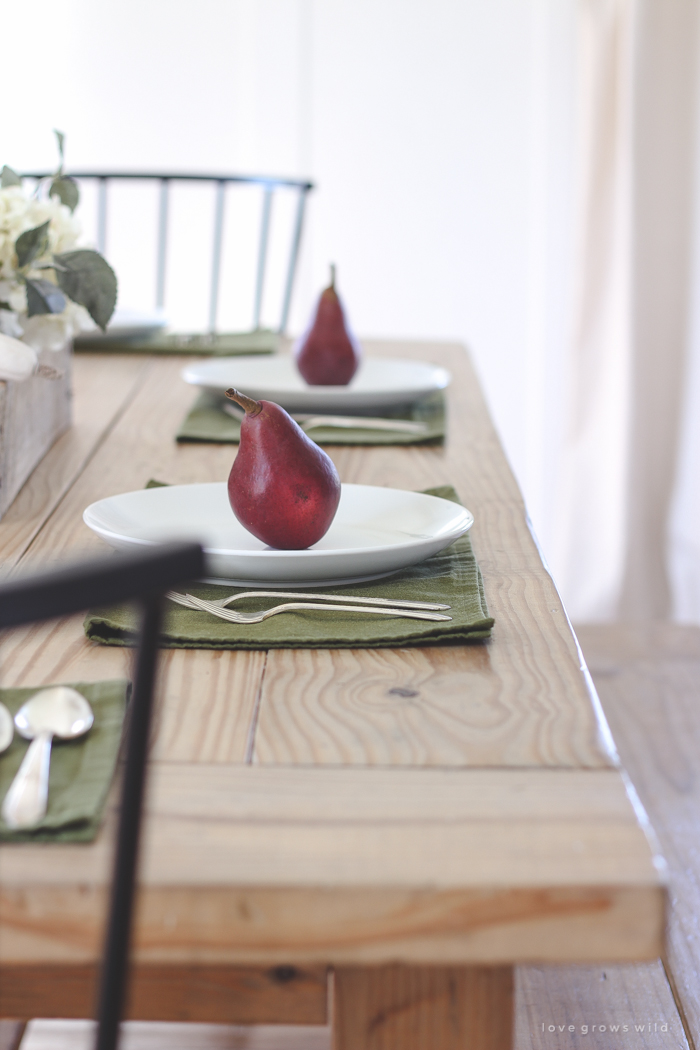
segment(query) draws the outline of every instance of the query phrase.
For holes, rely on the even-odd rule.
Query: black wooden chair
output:
[[[260,328],[263,295],[268,265],[271,220],[275,194],[281,190],[291,191],[297,194],[296,211],[289,244],[277,332],[284,335],[287,325],[302,233],[307,195],[315,186],[308,180],[268,176],[246,176],[240,175],[130,172],[70,171],[69,175],[76,180],[97,183],[97,201],[96,246],[103,255],[107,248],[108,191],[113,182],[156,182],[159,188],[157,221],[153,228],[156,238],[156,282],[155,307],[161,310],[165,304],[166,273],[171,185],[184,182],[209,184],[215,192],[211,263],[209,289],[208,330],[216,333],[219,301],[225,208],[228,190],[248,186],[258,187],[262,195],[258,241],[254,302],[252,306],[252,328]],[[39,180],[49,177],[47,172],[25,173],[23,177]]]
[[[204,558],[201,547],[191,542],[163,545],[148,553],[102,559],[8,582],[0,586],[0,629],[75,613],[92,606],[110,604],[135,599],[142,605],[142,622],[126,738],[125,764],[109,912],[107,924],[97,1012],[98,1022],[95,1050],[116,1050],[126,994],[133,903],[149,736],[161,619],[162,596],[168,589],[203,576]]]

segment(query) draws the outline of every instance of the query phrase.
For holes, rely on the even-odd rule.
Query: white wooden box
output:
[[[59,379],[50,379],[35,375],[24,382],[0,381],[0,519],[2,517],[35,467],[54,443],[71,426],[71,378],[72,346],[70,342],[62,351],[42,354],[42,362],[62,373]]]

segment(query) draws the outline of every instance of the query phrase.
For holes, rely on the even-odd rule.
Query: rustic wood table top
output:
[[[335,966],[337,1047],[375,1046],[354,1028],[375,1002],[439,1001],[441,981],[461,980],[465,1001],[509,1002],[511,965],[526,961],[643,960],[659,956],[664,928],[663,870],[641,812],[628,797],[612,743],[562,604],[531,535],[521,494],[507,464],[466,351],[456,344],[367,343],[368,352],[427,360],[451,369],[445,446],[328,447],[343,481],[415,489],[451,483],[475,517],[472,539],[496,625],[489,643],[396,650],[163,651],[160,666],[160,703],[153,749],[134,951],[136,965],[131,1015],[164,1019],[325,1021],[325,968]],[[98,498],[143,487],[150,477],[173,483],[225,480],[234,454],[232,446],[175,444],[173,437],[194,396],[178,376],[187,359],[81,354],[75,358],[75,424],[42,461],[0,524],[0,559],[7,572],[106,549],[81,521],[84,508]],[[0,856],[0,1012],[7,1016],[88,1016],[101,940],[114,820],[111,813],[94,845],[5,845]],[[129,676],[132,653],[86,642],[79,617],[6,633],[0,645],[3,687]],[[480,1046],[506,1046],[508,1035],[485,1035]],[[491,982],[486,993],[474,989],[485,973]],[[434,1037],[431,1047],[453,1046],[448,1037]]]

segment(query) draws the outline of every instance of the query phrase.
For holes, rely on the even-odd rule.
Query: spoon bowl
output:
[[[72,739],[85,734],[93,725],[94,717],[90,706],[83,696],[70,687],[56,686],[38,692],[22,705],[14,719],[17,730],[24,738],[32,741],[3,802],[1,813],[6,824],[13,829],[31,828],[40,823],[47,812],[50,757],[53,737]]]
[[[5,705],[0,702],[0,753],[4,752],[10,746],[14,734],[12,717],[9,711]]]
[[[93,726],[94,716],[90,706],[83,696],[74,689],[66,686],[58,686],[42,690],[26,701],[15,715],[14,723],[20,735],[27,739],[33,739],[43,732],[63,739],[70,739],[83,735]]]

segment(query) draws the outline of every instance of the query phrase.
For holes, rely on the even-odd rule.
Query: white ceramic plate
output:
[[[269,548],[242,527],[231,511],[225,482],[146,489],[106,498],[89,506],[84,513],[84,522],[117,551],[179,539],[195,539],[205,547],[208,576],[236,584],[292,587],[306,584],[327,585],[378,578],[420,562],[449,545],[473,526],[473,514],[457,503],[418,493],[374,486],[343,485],[338,512],[327,534],[314,547],[300,551],[282,551]]]
[[[308,386],[300,375],[290,354],[273,357],[224,357],[199,361],[184,369],[182,376],[189,383],[217,392],[234,386],[250,397],[276,402],[289,411],[319,411],[323,409],[349,411],[411,403],[432,392],[447,387],[452,379],[450,373],[443,368],[420,362],[379,358],[365,358],[348,386]]]

